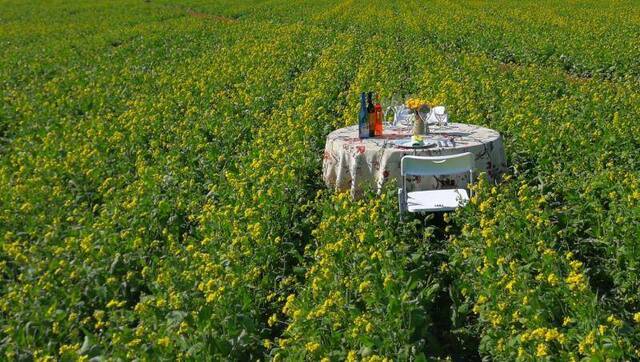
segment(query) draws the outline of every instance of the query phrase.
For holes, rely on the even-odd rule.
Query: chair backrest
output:
[[[426,176],[449,175],[458,174],[474,170],[474,155],[469,152],[447,156],[404,156],[401,161],[401,176]]]

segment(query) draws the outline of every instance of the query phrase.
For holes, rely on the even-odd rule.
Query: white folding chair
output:
[[[434,176],[459,174],[469,172],[469,182],[473,181],[474,155],[468,151],[466,153],[448,156],[427,157],[425,156],[404,156],[401,161],[402,188],[398,190],[400,213],[407,212],[441,212],[452,211],[461,206],[463,206],[470,200],[466,188],[430,190],[407,192],[407,176]]]

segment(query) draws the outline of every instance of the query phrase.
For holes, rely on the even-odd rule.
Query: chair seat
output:
[[[468,192],[464,189],[443,189],[441,190],[433,190],[409,192],[407,194],[407,210],[410,212],[429,212],[452,211],[461,206],[463,206],[469,201]]]

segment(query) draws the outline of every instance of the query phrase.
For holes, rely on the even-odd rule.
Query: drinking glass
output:
[[[438,106],[433,108],[433,112],[437,121],[438,121],[438,126],[441,127],[446,127],[448,124],[448,116],[446,112],[446,110],[444,106]]]
[[[412,94],[405,93],[400,96],[398,100],[399,100],[397,111],[397,115],[396,124],[402,127],[412,127],[415,121],[415,116],[414,112],[406,106],[407,102],[411,99],[416,97]]]
[[[397,98],[398,97],[394,95],[390,97],[386,97],[382,99],[383,117],[384,127],[386,128],[395,126],[396,120],[396,110],[398,102]]]
[[[390,117],[387,116],[387,114],[393,114],[392,126],[399,127],[410,125],[409,120],[406,119],[408,114],[405,106],[404,105],[404,97],[394,94],[388,101],[385,105],[385,120],[389,120]]]
[[[405,127],[414,125],[413,124],[414,120],[413,116],[414,116],[413,112],[407,107],[403,104],[402,104],[397,107],[396,112],[396,126]]]
[[[428,106],[423,105],[418,111],[419,116],[424,120],[425,124],[428,124],[430,117],[431,119],[431,114],[433,113],[433,109],[428,107]]]

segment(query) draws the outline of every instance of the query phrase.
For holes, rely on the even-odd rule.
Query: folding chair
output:
[[[437,156],[432,157],[420,156],[404,156],[401,161],[402,188],[398,189],[399,204],[401,217],[403,212],[441,212],[452,211],[459,207],[464,206],[469,200],[469,195],[466,188],[429,190],[407,192],[407,176],[428,176],[451,175],[469,172],[469,182],[473,181],[474,155],[467,151],[466,153],[448,156]]]

